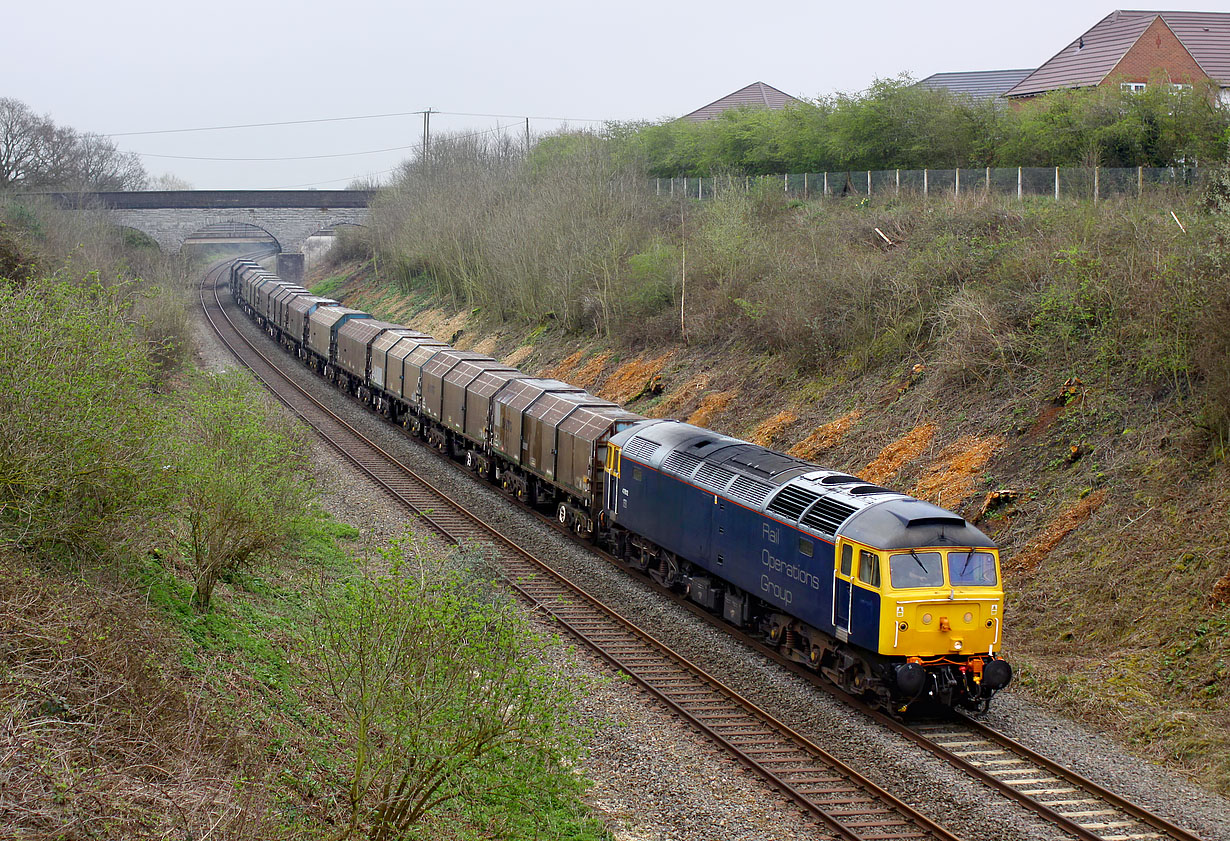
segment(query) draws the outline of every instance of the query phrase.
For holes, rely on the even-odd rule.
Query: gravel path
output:
[[[922,811],[965,838],[1048,839],[1063,836],[1022,808],[998,797],[921,749],[906,743],[677,606],[663,601],[639,582],[510,505],[499,493],[441,460],[324,383],[313,380],[311,388],[318,398],[421,474],[486,515],[488,521],[576,581],[706,669],[725,675],[730,685]],[[809,823],[798,810],[732,760],[720,759],[700,736],[623,682],[607,681],[588,700],[584,712],[599,725],[582,771],[595,782],[589,798],[620,839],[827,839],[828,832]],[[1182,780],[1172,770],[1148,763],[1101,736],[1008,692],[999,695],[987,723],[1210,840],[1230,841],[1230,803]],[[315,446],[324,508],[379,542],[400,532],[406,521],[373,484],[358,476],[329,447]],[[202,323],[200,362],[209,367],[231,364],[231,358]],[[611,671],[580,650],[580,669],[609,679]]]

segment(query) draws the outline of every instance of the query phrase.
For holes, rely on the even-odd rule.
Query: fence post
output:
[[[1055,167],[1054,197],[1057,202],[1060,197],[1060,174],[1059,167]]]
[[[683,180],[683,196],[685,199],[688,198],[688,177],[684,175]]]
[[[899,196],[900,192],[900,169],[898,168],[895,172],[895,195]]]
[[[1143,195],[1143,166],[1138,166],[1138,198],[1141,198]]]
[[[829,194],[828,175],[827,170],[823,175],[824,182],[823,185],[823,194],[826,198]]]
[[[670,180],[670,190],[669,195],[673,198],[675,190],[675,177],[672,176]]]
[[[928,169],[924,168],[923,173],[923,189],[924,198],[928,196],[929,187],[928,180]]]
[[[1094,191],[1093,200],[1096,205],[1099,199],[1099,179],[1100,167],[1095,166],[1094,171],[1094,185],[1093,189]]]
[[[750,191],[750,176],[745,176],[745,193]]]
[[[704,181],[703,177],[698,179],[698,200],[703,200],[703,181]]]
[[[660,182],[660,178],[655,178],[655,183],[656,195],[659,196],[661,195]]]
[[[867,196],[870,197],[872,189],[872,181],[871,172],[869,169],[866,174],[867,176]]]
[[[991,185],[990,184],[991,169],[988,165],[986,168],[985,181],[985,194],[989,198]]]
[[[784,193],[787,194],[789,193],[789,174],[783,174]]]
[[[959,198],[960,192],[960,171],[959,166],[954,169],[955,177],[955,196]]]
[[[803,175],[803,195],[804,201],[808,200],[809,196],[808,174],[805,172]]]
[[[1023,196],[1022,181],[1022,167],[1018,167],[1017,188],[1017,197],[1018,201],[1022,200]]]

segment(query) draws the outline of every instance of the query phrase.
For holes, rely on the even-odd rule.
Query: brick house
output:
[[[1111,13],[1002,95],[1011,100],[1021,100],[1054,90],[1119,84],[1128,89],[1141,89],[1161,79],[1171,85],[1192,85],[1210,81],[1218,87],[1220,101],[1230,105],[1230,13],[1173,11],[1117,11]]]

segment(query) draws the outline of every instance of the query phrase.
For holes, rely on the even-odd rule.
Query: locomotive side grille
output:
[[[701,463],[698,458],[682,453],[676,451],[671,453],[662,463],[662,467],[666,470],[675,473],[684,478],[691,478],[696,469]]]
[[[827,534],[833,535],[843,522],[857,510],[841,502],[826,498],[822,498],[803,516],[801,523]]]
[[[628,455],[643,460],[648,460],[656,451],[660,447],[660,443],[637,438],[633,438],[622,450]]]
[[[696,476],[696,480],[710,486],[720,490],[724,489],[734,476],[733,472],[709,463],[701,464],[701,466]]]
[[[809,505],[820,498],[818,494],[797,487],[786,485],[769,504],[768,509],[790,520],[797,521]]]
[[[760,506],[771,492],[771,487],[744,476],[738,476],[727,492],[729,496],[754,506]]]

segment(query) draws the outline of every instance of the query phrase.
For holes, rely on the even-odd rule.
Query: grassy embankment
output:
[[[192,348],[187,303],[193,271],[94,219],[15,202],[0,208],[0,492],[0,821],[5,837],[81,839],[102,837],[335,838],[348,825],[361,837],[379,828],[371,810],[386,769],[416,769],[433,751],[454,758],[465,751],[442,740],[448,722],[486,726],[497,736],[488,757],[455,770],[436,792],[462,795],[420,818],[410,832],[433,838],[530,837],[596,838],[604,833],[580,801],[584,785],[565,765],[580,737],[557,738],[554,727],[569,726],[569,694],[536,666],[550,642],[535,638],[505,601],[473,582],[474,566],[411,537],[400,549],[377,550],[313,505],[305,437],[241,375],[203,375],[184,364]],[[508,686],[525,700],[517,726],[526,739],[501,739],[498,723],[475,719],[514,709]],[[458,629],[490,641],[465,658],[456,655]],[[381,676],[379,689],[350,678],[356,673]],[[359,755],[380,760],[360,769]]]
[[[1188,195],[1098,205],[934,200],[788,203],[768,191],[680,208],[610,182],[588,191],[581,173],[524,173],[510,166],[477,180],[452,170],[446,179],[415,178],[387,196],[367,233],[338,252],[352,261],[326,271],[318,291],[535,372],[560,377],[650,416],[677,417],[762,443],[938,502],[974,520],[1003,545],[1010,602],[1006,648],[1020,671],[1016,690],[1116,734],[1150,758],[1169,760],[1220,791],[1230,791],[1230,550],[1230,288],[1220,219]],[[374,247],[377,263],[354,260]]]

